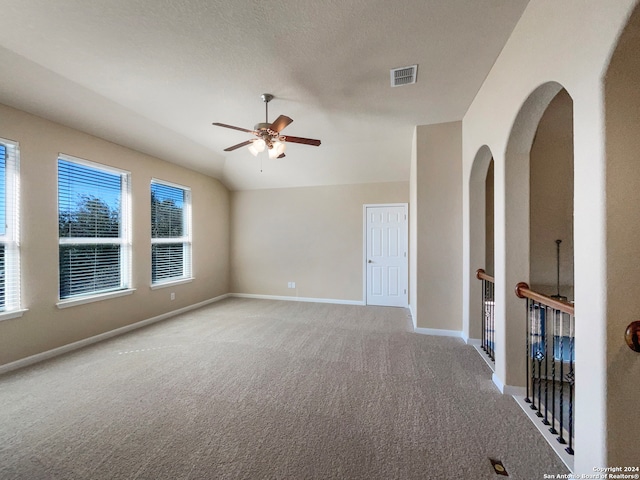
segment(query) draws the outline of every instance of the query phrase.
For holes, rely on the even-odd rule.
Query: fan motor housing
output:
[[[259,123],[254,126],[254,130],[259,131],[263,130],[267,130],[270,128],[271,124],[269,123]]]

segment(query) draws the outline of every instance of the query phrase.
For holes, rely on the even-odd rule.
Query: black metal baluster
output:
[[[545,410],[543,422],[544,425],[549,425],[548,416],[549,405],[548,398],[548,348],[548,316],[549,308],[545,305],[543,310],[541,307],[542,321],[542,336],[544,343],[544,360],[545,364],[544,373],[544,390]]]
[[[563,431],[564,391],[564,322],[564,314],[561,314],[560,317],[561,321],[560,322],[560,376],[559,374],[560,382],[560,389],[559,428],[559,432],[558,443],[565,444],[566,442],[563,437],[564,433]]]
[[[573,413],[574,391],[575,376],[574,367],[574,318],[569,315],[569,363],[569,372],[567,376],[569,385],[569,410],[568,414],[569,418],[568,433],[568,439],[569,443],[567,448],[565,450],[572,455],[574,454],[573,445]]]
[[[556,403],[556,366],[557,356],[556,339],[559,338],[557,334],[558,317],[562,314],[560,311],[553,309],[553,324],[552,339],[553,343],[552,350],[552,401],[551,406],[552,410],[551,417],[551,426],[549,430],[551,434],[557,435],[557,430],[555,429],[556,413],[555,415]]]
[[[495,361],[495,317],[494,313],[495,303],[495,286],[493,282],[489,282],[490,294],[490,316],[491,332],[490,357],[492,361]]]
[[[485,287],[485,294],[486,316],[486,330],[485,335],[486,347],[485,351],[490,357],[490,345],[491,323],[491,314],[490,291],[490,282],[486,280]]]
[[[527,299],[526,304],[525,319],[526,317],[526,393],[525,402],[531,403],[531,399],[529,398],[530,390],[530,383],[533,381],[529,374],[530,369],[531,355],[531,330],[532,332],[531,323],[530,308],[531,308],[529,299]]]
[[[537,347],[536,358],[538,362],[538,366],[537,370],[538,376],[537,375],[538,393],[538,410],[535,414],[539,417],[543,416],[541,412],[542,407],[541,403],[542,381],[542,360],[541,339],[543,339],[543,335],[541,315],[542,310],[541,305],[537,304]]]
[[[486,288],[486,280],[482,279],[482,290],[481,294],[482,300],[482,341],[481,345],[482,349],[486,352],[487,351],[486,346],[486,338],[487,320],[486,315],[487,317],[487,311]]]
[[[486,297],[485,300],[487,303],[487,355],[491,356],[491,294],[489,290],[492,286],[487,283],[487,289],[485,292]]]
[[[536,312],[537,306],[535,301],[531,301],[532,307],[530,315],[531,315],[532,335],[532,355],[531,359],[532,369],[532,402],[531,409],[536,410],[539,408],[536,405],[536,392],[537,380],[536,371],[537,349],[536,342],[537,344],[537,333],[538,331],[537,316]],[[538,373],[539,376],[539,370]]]
[[[536,305],[534,301],[531,301],[532,307],[530,314],[531,316],[532,340],[532,355],[531,359],[532,369],[532,404],[531,409],[536,410],[537,409],[536,404],[536,351],[536,342],[537,328]]]

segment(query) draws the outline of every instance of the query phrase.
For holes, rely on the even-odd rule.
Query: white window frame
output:
[[[153,282],[153,256],[151,252],[150,289],[157,289],[178,284],[191,282],[194,278],[192,268],[192,211],[191,188],[186,186],[155,178],[151,178],[149,193],[151,199],[151,189],[154,184],[162,185],[183,190],[184,192],[183,215],[183,231],[184,235],[180,237],[173,237],[153,238],[153,224],[151,224],[151,246],[158,244],[168,244],[183,243],[183,274],[178,277],[174,277]]]
[[[6,223],[4,235],[0,235],[0,242],[5,248],[5,305],[0,306],[0,321],[20,317],[26,310],[21,307],[21,273],[20,250],[20,214],[20,178],[19,174],[20,156],[18,142],[6,139],[0,137],[0,142],[5,148],[6,155],[5,160],[5,217]]]
[[[98,290],[84,294],[76,295],[59,300],[57,304],[58,308],[63,308],[130,294],[136,289],[131,288],[132,268],[131,211],[131,172],[66,154],[59,153],[57,159],[91,168],[120,176],[122,180],[121,187],[121,211],[120,236],[115,238],[69,237],[59,237],[59,246],[73,244],[88,245],[111,244],[120,246],[120,285],[111,289]],[[60,280],[60,265],[58,261],[58,283]],[[60,295],[60,282],[58,287],[58,295]],[[60,213],[58,199],[58,219]],[[58,185],[57,195],[60,191],[60,185]]]

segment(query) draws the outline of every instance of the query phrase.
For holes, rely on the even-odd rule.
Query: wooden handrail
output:
[[[486,280],[495,283],[494,277],[491,276],[487,274],[486,273],[484,269],[478,269],[476,272],[476,277],[481,280]]]
[[[521,282],[516,285],[515,292],[516,296],[520,298],[528,298],[545,305],[573,316],[574,314],[574,305],[564,301],[552,298],[543,294],[530,290],[529,286],[526,282]]]

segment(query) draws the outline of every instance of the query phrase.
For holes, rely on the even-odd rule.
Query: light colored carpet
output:
[[[0,377],[0,479],[474,479],[497,479],[488,458],[501,459],[512,478],[529,480],[567,471],[511,397],[500,395],[490,380],[490,370],[475,350],[458,339],[412,334],[406,309],[235,299],[230,299],[43,363]]]

